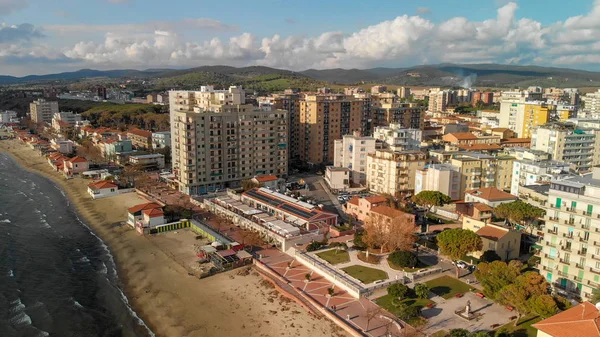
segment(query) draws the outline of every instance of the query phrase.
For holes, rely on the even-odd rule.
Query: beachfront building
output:
[[[373,138],[383,142],[384,147],[388,148],[393,151],[399,151],[420,150],[423,137],[423,131],[420,129],[403,128],[400,124],[391,124],[388,126],[380,126],[376,127],[373,134]]]
[[[387,200],[384,196],[377,196],[366,197],[362,198],[354,197],[347,202],[344,206],[344,212],[355,219],[363,223],[369,215],[372,208],[379,206],[387,206]]]
[[[156,132],[152,133],[152,148],[155,149],[161,149],[172,146],[171,145],[171,135],[170,131],[165,131],[161,132]]]
[[[152,133],[153,132],[139,129],[132,129],[127,132],[127,139],[131,140],[133,146],[138,149],[153,149],[152,142]]]
[[[52,127],[59,132],[64,132],[70,129],[74,128],[75,124],[82,121],[81,115],[70,112],[58,112],[53,115],[51,122]]]
[[[359,131],[355,131],[352,135],[344,135],[342,139],[334,141],[334,168],[345,168],[349,169],[349,180],[350,184],[359,185],[364,185],[366,182],[367,155],[375,151],[376,145],[376,140],[372,137],[362,137]]]
[[[255,108],[251,105],[242,105],[245,101],[244,90],[233,86],[221,101],[205,98],[204,92],[184,91],[170,91],[171,144],[173,172],[176,176],[180,191],[187,194],[204,194],[226,188],[235,188],[241,186],[241,181],[250,179],[258,175],[276,175],[281,178],[287,175],[288,157],[288,137],[287,112],[283,110],[264,111]]]
[[[136,166],[141,168],[144,170],[152,170],[163,169],[165,166],[165,160],[164,155],[160,154],[146,154],[144,155],[133,155],[129,156],[129,163]]]
[[[350,186],[350,175],[351,171],[350,168],[345,167],[341,167],[327,166],[325,171],[325,175],[324,180],[327,184],[330,189],[335,192],[347,190]]]
[[[51,123],[53,118],[54,114],[59,112],[58,101],[48,101],[44,99],[39,99],[30,103],[30,117],[33,122],[38,123]]]
[[[150,203],[139,204],[132,207],[128,208],[128,214],[127,223],[134,228],[138,226],[138,223],[141,223],[143,227],[148,227],[143,225],[143,224],[147,224],[149,227],[151,223],[155,226],[159,225],[164,224],[164,213],[160,215],[162,215],[162,223],[160,223],[160,217],[158,212],[151,212],[157,209],[161,214],[163,205],[153,202],[148,202]],[[145,221],[145,217],[147,217],[149,221]],[[152,222],[152,218],[155,218]]]
[[[367,156],[367,185],[370,191],[377,193],[384,193],[392,195],[407,194],[414,192],[416,171],[423,168],[427,162],[427,153],[419,151],[408,151],[396,152],[389,150],[377,150]]]
[[[83,172],[88,171],[89,167],[89,163],[88,160],[82,157],[76,156],[76,157],[65,159],[63,162],[63,172],[65,176],[69,178],[79,174]]]
[[[415,182],[415,195],[423,191],[438,191],[448,196],[453,200],[458,200],[463,197],[460,193],[461,175],[458,168],[448,164],[431,164],[422,169],[416,171]]]
[[[472,190],[466,191],[465,196],[465,202],[472,202],[481,203],[491,207],[495,207],[501,204],[505,203],[509,203],[517,200],[518,198],[511,194],[498,189],[494,187],[485,187]]]
[[[69,140],[56,139],[52,139],[50,142],[50,147],[56,151],[61,153],[64,154],[72,154],[75,148],[75,144],[73,141]]]
[[[540,244],[542,245],[541,258],[539,270],[549,283],[560,293],[579,296],[583,299],[590,298],[592,291],[600,286],[600,232],[596,229],[600,228],[600,167],[593,167],[592,172],[582,175],[551,181],[550,188],[548,192],[548,201],[544,207],[545,213],[545,227],[544,240]]]
[[[112,181],[103,180],[88,184],[88,193],[93,199],[97,199],[107,197],[118,195],[118,188],[117,184]]]

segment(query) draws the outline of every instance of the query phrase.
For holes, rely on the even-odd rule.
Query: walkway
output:
[[[319,179],[317,183],[319,183],[328,196],[331,201],[333,205],[337,210],[341,218],[347,221],[347,216],[345,212],[343,207],[335,195],[333,195],[322,178],[320,179]]]

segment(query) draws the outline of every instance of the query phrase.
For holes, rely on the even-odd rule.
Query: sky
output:
[[[425,64],[450,63],[491,63],[564,67],[600,71],[600,0],[430,0],[396,0],[390,1],[340,0],[230,0],[226,2],[198,0],[60,0],[0,0],[0,75],[20,76],[78,70],[83,68],[110,69],[186,68],[207,65],[227,65],[238,66],[259,65],[292,70],[340,68],[404,67]]]

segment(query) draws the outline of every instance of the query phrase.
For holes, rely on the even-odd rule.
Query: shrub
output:
[[[396,298],[401,299],[405,298],[409,291],[409,289],[406,285],[398,283],[392,285],[388,287],[387,291],[389,295]]]
[[[418,261],[416,256],[412,252],[406,251],[396,251],[388,256],[388,261],[397,266],[402,267],[413,268],[416,266]]]
[[[427,299],[429,294],[429,286],[426,284],[421,283],[417,283],[414,287],[414,291],[417,297],[418,297],[422,299]]]
[[[457,328],[459,329],[454,329],[450,330],[450,332],[449,336],[452,337],[468,337],[469,335],[469,331],[465,329],[463,329]]]
[[[489,263],[495,261],[500,261],[501,259],[501,257],[493,250],[486,250],[481,256],[479,261]]]
[[[420,316],[420,310],[418,307],[412,306],[408,306],[401,310],[399,315],[402,320],[407,320],[415,318]]]
[[[314,241],[307,246],[306,250],[309,252],[315,251],[321,248],[324,245],[320,242],[316,241]]]

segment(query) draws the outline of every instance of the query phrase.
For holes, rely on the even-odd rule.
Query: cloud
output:
[[[17,59],[34,64],[52,63],[71,66],[75,64],[102,69],[130,67],[142,68],[164,66],[188,67],[201,65],[224,64],[236,66],[261,65],[296,70],[311,68],[365,68],[379,66],[408,66],[417,64],[450,62],[461,63],[489,63],[591,66],[600,69],[600,1],[596,0],[593,9],[584,15],[574,16],[549,25],[544,25],[532,18],[517,16],[518,4],[509,1],[497,9],[494,17],[473,21],[463,17],[455,17],[439,23],[435,23],[419,15],[403,15],[362,28],[353,32],[329,31],[314,36],[273,34],[269,36],[257,36],[248,32],[239,32],[239,27],[208,18],[183,19],[175,21],[157,21],[138,24],[103,25],[80,25],[44,26],[43,30],[30,25],[16,26],[4,26],[0,33],[0,56],[15,63]],[[68,33],[72,39],[84,33],[88,38],[60,48],[30,43],[34,39],[41,38],[43,34],[59,36]],[[216,36],[203,39],[197,37],[208,32]]]
[[[0,16],[5,15],[11,14],[13,12],[27,7],[28,5],[28,1],[26,0],[0,0]]]
[[[417,14],[429,14],[431,13],[431,9],[427,7],[418,7],[416,10]]]

